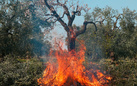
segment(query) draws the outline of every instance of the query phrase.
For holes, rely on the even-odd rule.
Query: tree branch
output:
[[[45,16],[55,16],[52,14],[45,14]]]
[[[44,21],[47,21],[52,18],[53,18],[53,16],[48,18]]]
[[[68,20],[70,20],[70,12],[68,11],[68,7],[64,4],[66,4],[66,2],[63,4],[58,1],[60,0],[57,0],[57,3],[51,3],[54,5],[58,5],[62,7],[63,7],[64,11],[65,9],[65,13],[67,16]]]
[[[64,12],[61,18],[63,18],[65,14],[65,12]]]
[[[119,14],[116,18],[116,16],[113,16],[117,19],[116,20],[114,23],[113,30],[118,27],[116,26],[118,25],[116,25],[118,20],[120,16],[121,15],[123,14]]]
[[[69,29],[67,25],[61,18],[57,13],[54,8],[55,7],[50,6],[47,1],[48,0],[44,0],[45,4],[48,8],[53,14],[57,19],[67,32],[69,31]]]
[[[68,26],[72,26],[72,24],[74,20],[77,13],[78,13],[79,17],[81,14],[81,12],[79,11],[74,11],[73,10],[72,15],[68,23]]]
[[[94,23],[99,22],[101,26],[105,20],[105,19],[100,20],[102,21],[94,21],[96,22]]]
[[[72,24],[75,18],[75,17],[77,13],[79,17],[81,14],[81,10],[78,10],[78,7],[80,6],[77,5],[76,11],[72,11],[72,15],[71,18],[68,23],[68,26],[72,26]]]
[[[83,24],[83,25],[82,29],[76,32],[76,36],[77,36],[84,33],[86,30],[87,25],[90,24],[94,24],[95,28],[95,31],[97,31],[97,27],[95,23],[91,21],[85,21]]]
[[[48,14],[45,15],[47,16],[51,15],[52,16],[48,18],[44,21],[49,21],[47,20],[54,18],[54,15]],[[59,18],[63,18],[65,14],[65,11],[62,16],[62,17]],[[56,23],[54,22],[59,21],[57,19],[52,23]]]

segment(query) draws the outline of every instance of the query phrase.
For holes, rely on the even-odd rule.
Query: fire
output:
[[[86,47],[81,42],[80,50],[77,52],[73,51],[75,50],[70,51],[64,50],[60,48],[58,49],[60,50],[56,50],[56,52],[51,51],[50,53],[51,59],[47,64],[47,68],[44,70],[43,77],[38,79],[38,81],[39,85],[44,86],[107,86],[107,84],[111,79],[111,77],[105,75],[101,72],[99,70],[91,69],[86,69],[86,68],[83,64],[83,63],[85,60],[85,53]],[[92,65],[91,63],[90,65]]]

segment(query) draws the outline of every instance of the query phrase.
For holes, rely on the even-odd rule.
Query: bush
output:
[[[121,59],[117,61],[113,62],[112,63],[110,59],[102,59],[99,63],[105,71],[106,70],[111,75],[112,79],[111,84],[110,86],[137,86],[137,81],[136,83],[137,79],[137,59],[131,59],[127,58],[125,59]]]
[[[32,86],[37,86],[37,80],[40,76],[41,77],[42,72],[44,68],[43,69],[42,62],[40,62],[40,60],[36,58],[26,59],[14,59],[17,57],[11,57],[11,55],[7,55],[9,56],[5,56],[3,61],[0,64],[0,86],[30,86],[34,85]]]

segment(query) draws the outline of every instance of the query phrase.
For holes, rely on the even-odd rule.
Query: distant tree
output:
[[[25,50],[25,48],[29,48],[29,45],[27,45],[26,40],[28,40],[28,37],[31,32],[31,29],[28,28],[30,23],[23,13],[25,8],[23,9],[21,8],[21,4],[20,2],[12,1],[4,1],[1,3],[0,18],[0,25],[1,23],[0,32],[0,49],[2,56],[6,55],[10,53],[16,53],[20,51],[22,51],[23,54]]]
[[[36,17],[33,13],[35,11],[31,11],[32,9],[30,3],[26,2],[22,2],[18,0],[17,1],[15,0],[11,1],[5,0],[1,2],[0,13],[0,56],[2,56],[2,57],[8,54],[25,55],[34,55],[38,54],[40,55],[42,47],[45,45],[43,41],[44,41],[44,31],[43,33],[40,27],[43,25],[47,26],[47,27],[51,25],[45,21],[42,21],[42,19]],[[38,45],[39,43],[39,47]],[[47,46],[49,46],[48,44]],[[49,49],[48,47],[47,49]],[[36,50],[34,50],[35,48]],[[37,52],[35,51],[37,50]]]
[[[137,34],[136,24],[137,14],[133,9],[133,11],[128,8],[124,8],[123,10],[123,14],[120,21],[120,30],[118,34],[117,32],[117,37],[114,43],[114,47],[115,45],[114,49],[117,55],[124,57],[135,57],[137,52],[136,49],[137,51],[137,44],[136,40],[137,36],[136,34]]]
[[[136,24],[135,25],[137,16],[135,12],[136,11],[132,11],[127,8],[123,9],[123,13],[118,13],[118,11],[113,9],[109,7],[104,8],[102,9],[98,7],[96,7],[93,11],[92,13],[89,13],[85,15],[85,19],[88,20],[94,20],[92,21],[97,22],[96,24],[98,28],[98,29],[97,33],[93,35],[93,31],[91,30],[92,26],[88,26],[87,28],[87,32],[79,37],[80,39],[84,39],[87,46],[87,51],[86,51],[89,56],[93,58],[97,57],[100,58],[100,56],[105,57],[112,57],[115,59],[117,59],[118,56],[127,57],[135,57],[136,53],[137,46],[136,43]],[[112,55],[113,52],[113,57]]]
[[[102,9],[98,7],[95,8],[94,9],[92,13],[88,13],[85,15],[85,20],[89,21],[88,20],[91,20],[96,23],[97,27],[98,27],[98,31],[96,32],[96,35],[93,30],[91,30],[94,27],[90,25],[87,26],[87,32],[85,32],[85,34],[84,34],[79,37],[80,39],[84,39],[87,47],[87,50],[86,52],[88,57],[92,57],[93,59],[98,59],[98,58],[107,57],[110,51],[113,51],[111,50],[111,46],[112,46],[113,40],[115,38],[115,33],[116,33],[118,27],[116,26],[117,25],[117,22],[119,20],[119,16],[121,16],[121,14],[118,14],[117,10],[115,10],[109,7],[103,8]],[[116,25],[113,24],[115,23]],[[116,27],[114,28],[114,26]],[[118,17],[118,19],[117,18]]]

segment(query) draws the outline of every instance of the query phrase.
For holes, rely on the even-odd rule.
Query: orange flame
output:
[[[39,85],[44,86],[80,86],[106,86],[109,81],[110,79],[111,81],[111,77],[107,76],[106,76],[98,70],[90,69],[91,70],[86,70],[86,69],[83,64],[83,63],[85,60],[85,52],[86,48],[84,44],[81,43],[80,50],[77,52],[76,53],[73,49],[72,51],[62,50],[61,48],[54,53],[53,52],[52,50],[50,53],[51,59],[52,60],[47,63],[47,67],[44,72],[43,75],[43,77],[38,79],[37,82],[38,80]],[[52,55],[55,54],[55,56]]]

